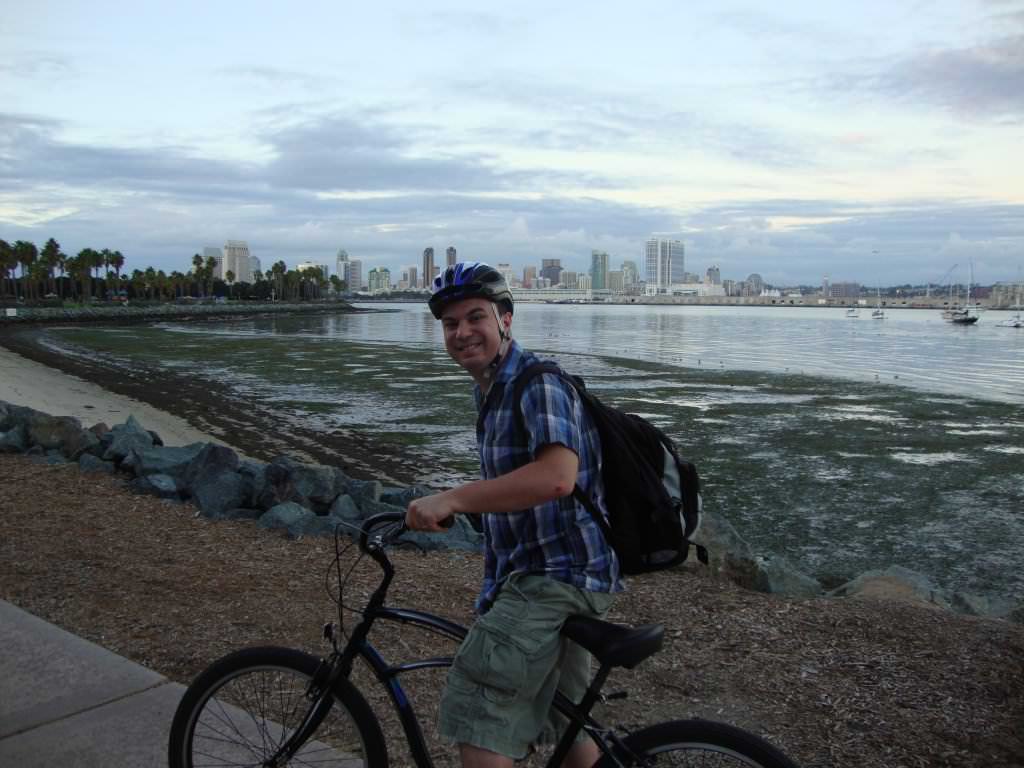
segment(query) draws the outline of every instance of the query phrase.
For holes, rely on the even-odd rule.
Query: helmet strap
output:
[[[484,380],[490,380],[493,376],[503,359],[507,353],[512,340],[510,333],[503,327],[500,311],[496,302],[491,302],[495,315],[501,342],[495,356],[488,366],[487,370],[482,373]]]

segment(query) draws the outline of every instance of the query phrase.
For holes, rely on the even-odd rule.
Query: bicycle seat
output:
[[[568,618],[562,627],[562,634],[586,649],[604,666],[632,668],[661,649],[663,640],[664,628],[660,625],[646,625],[635,628],[619,625],[582,615],[573,615]]]

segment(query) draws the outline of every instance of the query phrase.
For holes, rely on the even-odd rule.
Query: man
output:
[[[450,266],[435,280],[429,309],[442,323],[447,353],[473,377],[478,410],[477,433],[482,479],[410,503],[405,520],[413,530],[440,531],[453,514],[481,514],[485,540],[485,574],[476,609],[480,615],[457,653],[441,700],[440,733],[459,745],[463,766],[509,766],[524,755],[543,730],[556,688],[579,701],[589,680],[589,654],[558,634],[566,618],[574,614],[604,615],[614,592],[621,591],[618,562],[594,517],[571,496],[576,483],[604,510],[599,437],[575,390],[556,375],[542,374],[528,381],[520,403],[512,403],[515,377],[538,358],[521,348],[510,336],[514,308],[511,293],[500,273],[486,264],[471,262]],[[599,756],[597,745],[584,734],[570,752],[565,764],[574,768],[592,765]],[[527,435],[516,427],[516,410],[522,408]]]

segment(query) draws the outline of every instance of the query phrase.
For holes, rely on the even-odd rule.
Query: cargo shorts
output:
[[[559,635],[564,620],[575,613],[602,617],[611,605],[613,595],[585,590],[535,574],[515,574],[506,581],[489,611],[477,619],[457,652],[440,703],[439,729],[441,736],[455,743],[477,746],[514,759],[524,758],[533,742],[552,741],[565,725],[565,717],[548,716],[556,689],[577,703],[582,698],[590,679],[590,653]]]

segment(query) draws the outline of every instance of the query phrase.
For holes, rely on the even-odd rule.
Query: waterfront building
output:
[[[540,272],[540,276],[550,281],[550,285],[558,285],[561,281],[561,274],[563,270],[559,259],[542,259],[542,263]]]
[[[535,266],[526,266],[523,270],[523,277],[522,284],[524,288],[534,288],[537,276],[537,270]]]
[[[344,280],[343,276],[345,272],[345,266],[349,260],[349,255],[345,249],[339,249],[336,256],[336,269],[335,273]]]
[[[608,290],[609,255],[605,252],[596,250],[592,250],[592,259],[590,273],[592,290]]]
[[[415,289],[419,287],[418,278],[419,278],[418,269],[416,265],[410,265],[407,269],[407,281],[409,289]]]
[[[574,271],[563,270],[560,277],[561,283],[562,286],[568,289],[576,289],[578,282],[578,273]]]
[[[384,293],[391,291],[390,271],[385,267],[379,267],[375,268],[371,268],[367,276],[368,282],[368,289],[371,294]]]
[[[510,287],[513,287],[518,284],[518,280],[514,276],[513,269],[510,264],[504,263],[498,263],[496,266],[496,270],[500,273]]]
[[[749,296],[759,296],[763,291],[765,286],[762,276],[757,273],[753,273],[746,277],[744,295]]]
[[[223,280],[229,271],[234,274],[236,282],[252,282],[252,276],[249,262],[250,258],[249,249],[246,241],[228,240],[224,247]]]
[[[592,279],[590,275],[581,273],[577,277],[575,289],[579,291],[584,291],[588,292],[592,291]]]
[[[640,275],[637,263],[631,260],[624,260],[621,265],[621,270],[623,274],[623,281],[625,292],[632,292],[640,281]]]
[[[361,260],[353,259],[346,263],[345,271],[343,277],[348,291],[353,292],[360,291],[363,287],[362,264]]]
[[[434,251],[433,247],[428,247],[424,249],[422,257],[423,273],[423,288],[431,288],[434,275]]]
[[[723,291],[726,296],[734,296],[739,295],[737,289],[736,281],[729,279],[724,279],[721,284],[722,284]]]
[[[706,271],[704,282],[709,285],[719,285],[722,283],[719,266],[715,265],[711,265]]]
[[[830,298],[859,298],[861,291],[861,287],[859,283],[853,282],[834,282],[829,287],[829,291],[827,295]]]
[[[296,271],[301,272],[307,271],[319,268],[321,270],[321,274],[324,279],[328,278],[330,273],[328,265],[315,262],[301,262],[296,267]]]
[[[685,271],[684,264],[684,246],[680,240],[657,236],[653,236],[646,242],[645,251],[646,283],[646,294],[651,295],[667,293],[670,285],[674,282],[683,282],[682,278]]]
[[[614,293],[620,294],[625,293],[624,274],[622,270],[616,270],[607,272],[608,278],[608,282],[607,289]]]
[[[204,265],[208,259],[213,258],[215,262],[213,277],[219,279],[224,279],[224,255],[222,250],[217,247],[204,247],[203,252],[203,260]]]
[[[446,250],[446,266],[454,266],[457,262],[457,249],[453,246],[449,246]]]

